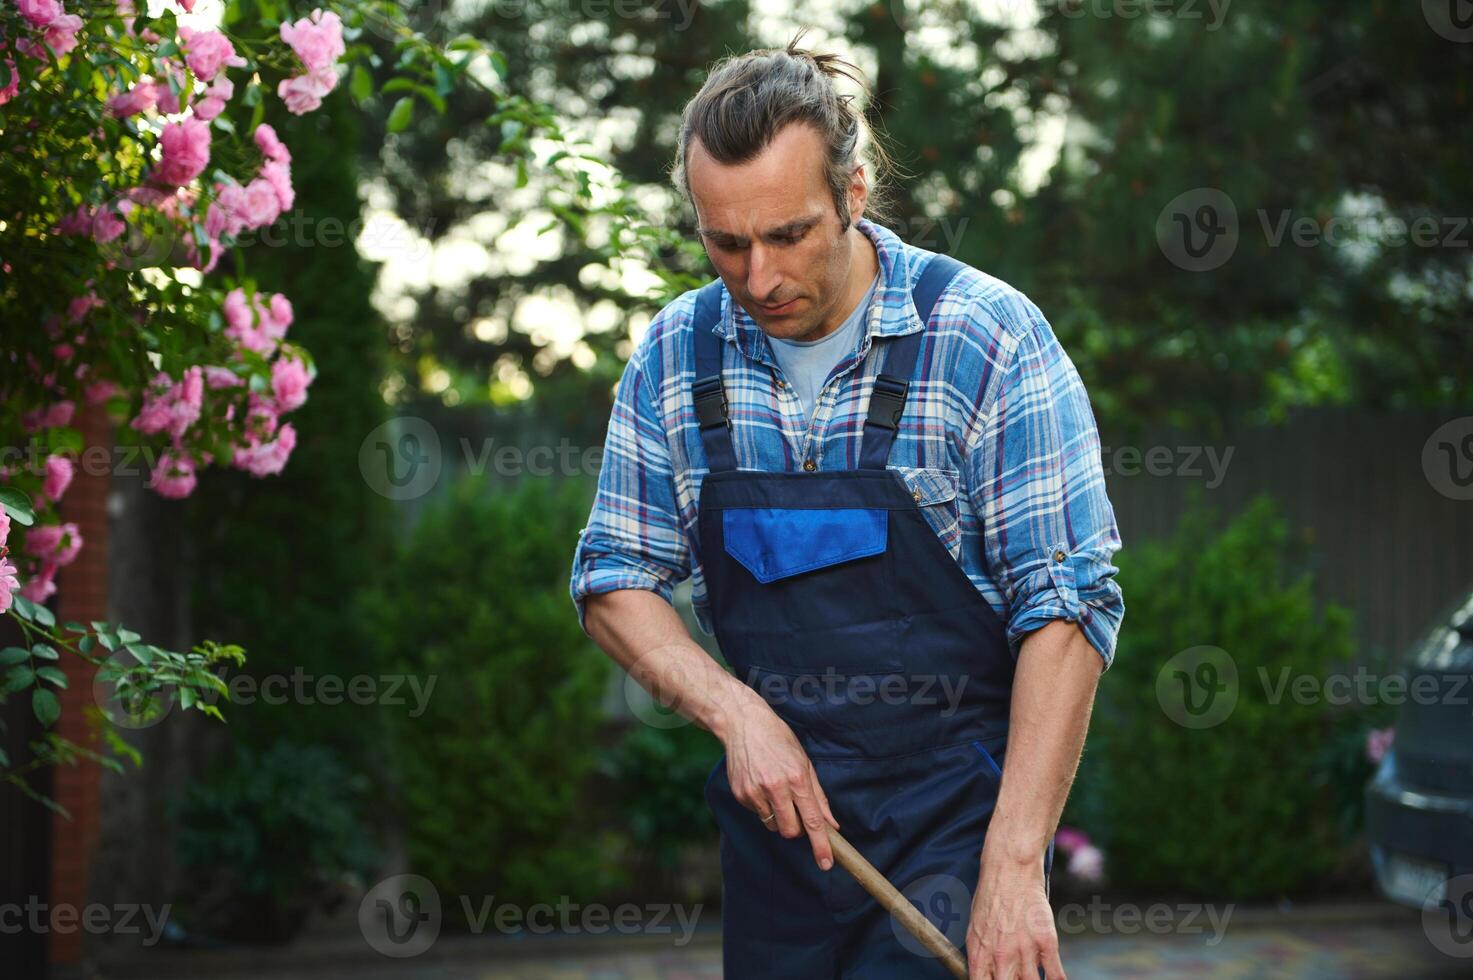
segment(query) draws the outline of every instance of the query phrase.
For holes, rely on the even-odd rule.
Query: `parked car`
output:
[[[1406,665],[1407,695],[1400,708],[1394,741],[1366,789],[1367,834],[1379,888],[1389,899],[1419,908],[1457,898],[1445,893],[1450,879],[1473,873],[1473,596],[1469,594],[1458,609],[1412,650]]]

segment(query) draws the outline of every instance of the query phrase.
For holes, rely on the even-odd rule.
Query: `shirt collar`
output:
[[[860,350],[866,350],[874,336],[900,336],[924,328],[910,294],[914,280],[913,265],[919,257],[918,251],[905,243],[890,228],[862,217],[855,226],[874,243],[879,263],[879,277]],[[735,303],[723,282],[721,289],[723,311],[712,331],[729,341],[734,337],[740,351],[751,360],[775,365],[766,334],[746,310]]]

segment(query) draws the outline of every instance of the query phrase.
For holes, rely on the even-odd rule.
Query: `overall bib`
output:
[[[867,411],[858,469],[823,472],[737,470],[720,371],[725,340],[713,331],[720,309],[720,279],[702,288],[694,321],[695,403],[708,465],[698,504],[698,532],[715,636],[730,667],[790,726],[810,758],[844,836],[960,948],[964,940],[984,837],[996,800],[1006,744],[1014,667],[1003,623],[926,520],[899,473],[886,467],[925,330],[889,339]],[[726,980],[924,980],[951,976],[838,864],[826,873],[816,866],[808,837],[784,838],[733,797],[723,754],[707,780],[704,794],[721,832],[723,963]],[[916,310],[928,321],[934,300],[962,263],[939,254],[930,260],[913,293]],[[1045,887],[1053,850],[1051,842],[1044,855]]]

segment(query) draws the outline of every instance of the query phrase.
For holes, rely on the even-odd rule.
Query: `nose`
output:
[[[750,295],[760,302],[767,302],[775,298],[782,302],[782,297],[774,297],[782,283],[782,275],[775,253],[754,241],[750,248],[747,276],[747,287]]]

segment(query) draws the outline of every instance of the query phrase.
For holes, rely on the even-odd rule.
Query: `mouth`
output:
[[[762,304],[757,304],[759,309],[765,314],[770,316],[781,315],[791,312],[795,308],[798,297],[783,304],[776,306],[770,306]]]

